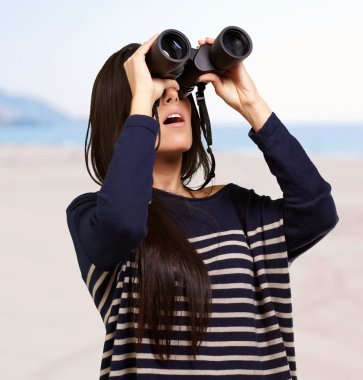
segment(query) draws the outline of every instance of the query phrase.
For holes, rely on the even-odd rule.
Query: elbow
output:
[[[317,230],[322,230],[320,231],[326,234],[335,228],[339,221],[339,217],[337,211],[335,203],[331,195],[321,200],[320,204],[313,209],[311,213],[310,220]]]
[[[110,234],[114,236],[122,237],[123,238],[127,237],[127,239],[134,242],[138,242],[142,240],[147,234],[148,230],[147,225],[144,226],[144,228],[135,228],[135,226],[131,224],[125,225],[127,224],[112,224],[105,228],[107,228],[107,232],[103,231],[107,234]]]
[[[336,211],[336,209],[335,209],[331,216],[329,220],[329,225],[331,230],[332,229],[337,225],[339,221],[339,217]]]
[[[120,200],[115,206],[109,199],[102,194],[98,192],[97,205],[92,216],[92,224],[96,226],[98,230],[106,235],[110,233],[114,235],[131,236],[136,238],[146,236],[147,230],[148,209],[147,205],[142,204],[134,205],[130,205],[128,202]]]
[[[326,213],[326,218],[325,216],[326,222],[326,226],[331,230],[338,224],[339,220],[339,215],[338,217],[336,206],[333,198],[330,194],[327,200],[324,208]]]
[[[135,248],[146,236],[148,232],[148,228],[146,224],[145,224],[144,228],[132,229],[127,230],[127,235],[132,237],[132,241],[134,242]],[[124,231],[123,233],[125,233]]]
[[[136,239],[145,237],[148,231],[147,224],[147,215],[141,215],[141,212],[136,212],[132,213],[121,213],[123,214],[108,213],[107,215],[99,214],[97,218],[93,220],[93,224],[98,226],[98,230],[102,233],[107,235],[110,234],[122,236],[128,236],[132,237]]]

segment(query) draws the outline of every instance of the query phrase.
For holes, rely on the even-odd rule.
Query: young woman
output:
[[[86,149],[86,164],[88,171],[88,155],[91,147],[91,160],[100,190],[79,195],[67,206],[67,220],[83,279],[103,320],[106,332],[99,379],[280,379],[297,379],[296,370],[289,270],[291,262],[314,245],[331,231],[339,220],[331,193],[331,186],[322,177],[301,146],[263,100],[242,63],[228,71],[223,78],[211,73],[202,75],[198,80],[211,82],[217,95],[252,125],[248,135],[262,152],[267,164],[281,187],[283,198],[274,200],[233,183],[193,191],[187,185],[200,166],[208,179],[210,164],[201,140],[200,121],[192,96],[179,100],[177,80],[152,78],[145,62],[145,55],[158,34],[142,44],[129,44],[111,56],[100,70],[93,87],[89,123],[91,128],[90,141]],[[159,98],[158,120],[152,117],[152,107]],[[213,38],[198,43],[213,43]]]

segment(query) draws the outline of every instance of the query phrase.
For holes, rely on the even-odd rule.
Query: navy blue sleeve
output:
[[[263,205],[263,213],[272,215],[271,220],[283,219],[289,261],[290,263],[298,256],[313,246],[331,231],[339,221],[334,201],[332,197],[330,184],[324,180],[296,138],[294,138],[273,111],[262,128],[257,133],[251,128],[248,135],[257,145],[262,152],[271,172],[276,177],[284,198],[273,200],[269,197],[264,196],[263,202],[259,203]]]
[[[126,259],[131,250],[135,249],[148,232],[147,227],[148,205],[152,197],[153,171],[156,155],[154,148],[159,126],[159,122],[147,115],[131,115],[126,120],[118,141],[115,145],[114,151],[102,187],[98,192],[81,194],[70,203],[66,210],[68,226],[80,264],[82,273],[86,274],[90,264],[103,271],[113,270],[120,262]]]

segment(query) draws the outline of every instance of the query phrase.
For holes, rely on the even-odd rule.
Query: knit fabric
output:
[[[284,196],[275,200],[230,182],[212,195],[202,198],[189,198],[153,188],[153,168],[156,157],[154,148],[160,122],[146,115],[132,115],[127,118],[116,146],[103,185],[99,191],[79,195],[67,206],[67,220],[82,278],[105,325],[105,337],[99,379],[187,380],[198,379],[209,380],[219,378],[234,380],[297,379],[289,269],[293,260],[313,246],[331,231],[339,220],[329,184],[321,176],[302,147],[273,112],[260,130],[256,133],[251,128],[248,135],[262,152],[270,171],[276,178]],[[212,310],[210,324],[195,361],[189,354],[190,336],[187,303],[182,297],[183,310],[178,311],[171,342],[171,361],[162,363],[154,353],[153,341],[145,330],[140,352],[136,352],[134,306],[137,295],[130,290],[135,276],[134,251],[148,232],[147,221],[148,209],[153,193],[163,200],[207,267],[212,291]]]

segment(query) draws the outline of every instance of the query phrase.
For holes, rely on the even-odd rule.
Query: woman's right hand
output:
[[[155,101],[161,97],[165,89],[171,87],[175,88],[179,91],[179,85],[176,80],[170,79],[152,78],[149,70],[145,61],[145,56],[154,42],[158,38],[159,32],[143,43],[124,63],[124,66],[131,90],[133,99],[133,101],[136,100],[148,103],[151,109]]]

